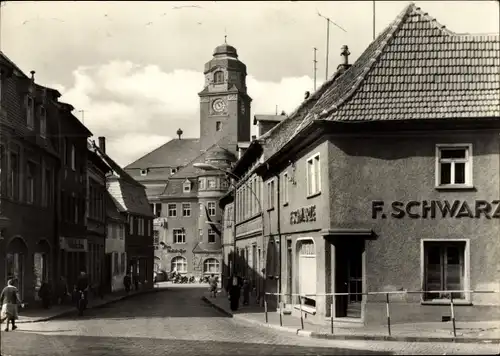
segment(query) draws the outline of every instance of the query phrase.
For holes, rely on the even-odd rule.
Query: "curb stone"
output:
[[[156,293],[168,290],[165,288],[157,288],[155,289],[147,290],[142,292],[125,295],[120,297],[116,299],[110,300],[101,304],[89,307],[86,309],[96,309],[112,304],[141,295]],[[77,311],[73,308],[61,312],[57,314],[45,317],[28,320],[18,320],[15,324],[20,324],[35,323],[49,321],[54,319],[59,318],[73,314]]]
[[[339,340],[378,341],[409,342],[426,342],[449,343],[464,343],[487,344],[500,344],[500,338],[486,338],[482,339],[478,338],[448,337],[431,337],[409,336],[394,336],[372,335],[339,335],[315,332],[287,327],[282,327],[278,325],[267,323],[252,319],[249,319],[239,315],[234,315],[223,308],[216,305],[203,295],[202,300],[206,303],[227,316],[235,319],[244,321],[249,323],[267,327],[274,329],[293,333],[299,336],[321,339]]]

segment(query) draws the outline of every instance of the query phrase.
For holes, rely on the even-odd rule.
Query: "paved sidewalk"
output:
[[[332,335],[330,323],[314,324],[304,319],[304,327],[302,331],[300,318],[289,315],[282,315],[282,326],[280,326],[280,317],[278,312],[268,312],[268,324],[265,320],[264,308],[256,305],[254,300],[250,306],[242,306],[235,312],[230,311],[228,299],[224,291],[213,299],[207,291],[202,299],[221,312],[236,319],[297,334],[303,336],[317,338],[343,340],[366,340],[389,341],[420,342],[451,342],[474,343],[491,343],[500,344],[500,321],[468,322],[456,322],[457,337],[453,337],[453,328],[451,322],[408,323],[391,325],[391,336],[388,336],[388,330],[387,325],[373,326],[354,326],[348,323],[334,323],[334,331]]]
[[[76,312],[76,307],[71,304],[66,305],[54,305],[47,309],[37,308],[29,309],[31,308],[24,309],[20,308],[19,313],[19,319],[16,323],[30,323],[47,321],[59,317],[74,313]],[[94,297],[89,297],[88,309],[96,308],[102,306],[123,300],[138,295],[163,291],[171,286],[165,282],[160,282],[152,289],[147,289],[136,291],[132,291],[128,293],[121,291],[115,293],[104,295],[104,298]]]

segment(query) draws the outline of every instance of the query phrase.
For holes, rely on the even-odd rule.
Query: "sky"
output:
[[[326,78],[326,20],[317,13],[329,18],[337,25],[330,25],[329,77],[340,62],[341,45],[349,45],[349,61],[353,63],[373,39],[373,1],[258,1],[248,2],[226,1],[185,2],[81,1],[2,1],[0,29],[0,49],[26,73],[34,69],[37,83],[57,89],[63,94],[60,100],[75,106],[75,114],[96,136],[106,136],[108,154],[121,165],[126,165],[173,138],[178,128],[182,128],[185,137],[199,137],[199,93],[203,88],[203,67],[211,58],[215,47],[223,43],[227,34],[227,43],[237,47],[239,59],[247,65],[247,89],[252,99],[252,114],[274,114],[277,106],[279,111],[292,112],[304,98],[304,92],[314,90],[313,47],[317,48],[317,88]],[[429,1],[415,1],[416,5],[449,29],[458,33],[499,33],[499,1]],[[410,2],[404,1],[376,1],[375,33],[381,33]]]

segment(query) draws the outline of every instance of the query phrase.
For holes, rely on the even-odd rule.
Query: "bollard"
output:
[[[331,309],[330,313],[331,315],[330,319],[331,323],[331,334],[334,334],[334,304],[332,303],[331,305]]]
[[[450,301],[451,315],[453,330],[453,334],[455,338],[456,336],[456,327],[455,320],[454,309],[453,296],[451,292],[450,294]]]
[[[302,302],[302,298],[303,297],[299,296],[300,310],[300,317],[301,325],[301,329],[304,330],[304,322],[303,317]]]
[[[265,322],[268,323],[268,313],[267,298],[267,294],[264,294],[264,301],[265,317]]]
[[[284,303],[280,302],[280,308],[279,312],[280,320],[280,325],[282,328],[283,324],[283,304]]]
[[[389,298],[389,293],[386,293],[386,311],[387,319],[388,335],[391,336],[391,326],[390,315]]]

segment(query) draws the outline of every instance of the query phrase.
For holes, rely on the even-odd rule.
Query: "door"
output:
[[[301,296],[308,295],[304,300],[305,304],[315,307],[316,295],[316,263],[315,246],[313,240],[303,240],[298,242],[299,254],[299,258],[298,265],[299,269],[298,273],[299,279],[299,292]],[[299,298],[297,301],[300,302]]]
[[[335,293],[349,293],[349,295],[335,297],[336,317],[340,317],[361,318],[361,307],[362,295],[354,293],[362,293],[362,258],[364,242],[351,241],[347,243],[335,243]]]
[[[106,289],[108,292],[112,292],[112,254],[108,252],[105,256],[105,269],[104,278],[105,278],[104,282]]]
[[[292,291],[293,271],[292,246],[292,242],[291,240],[287,240],[287,256],[286,260],[287,266],[287,295],[288,293],[287,299],[287,303],[292,303],[293,300],[292,295]]]

